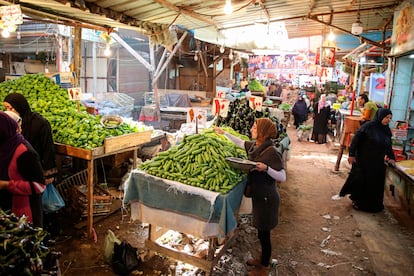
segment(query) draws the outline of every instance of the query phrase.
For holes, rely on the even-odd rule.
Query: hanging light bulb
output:
[[[104,51],[104,55],[108,57],[109,56],[111,55],[110,47],[109,42],[106,46],[105,50]]]
[[[224,7],[224,13],[228,15],[232,13],[233,12],[233,8],[231,2],[231,0],[226,0],[226,3]]]
[[[19,30],[16,35],[16,37],[19,41],[21,38],[21,33]]]
[[[10,37],[10,33],[8,29],[9,28],[4,28],[2,32],[2,36],[3,38],[7,38]]]
[[[224,53],[225,50],[224,45],[221,45],[220,49],[220,53]]]
[[[328,40],[330,41],[334,41],[335,37],[335,35],[332,29],[331,27],[330,32],[328,36]]]
[[[198,61],[198,59],[197,50],[194,55],[194,59],[193,57],[194,61]]]

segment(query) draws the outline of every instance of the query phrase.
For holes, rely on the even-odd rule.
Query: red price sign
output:
[[[250,96],[249,101],[249,107],[256,111],[262,111],[263,99],[262,97],[254,96]]]

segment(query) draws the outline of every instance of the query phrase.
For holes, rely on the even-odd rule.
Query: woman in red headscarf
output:
[[[273,144],[272,139],[277,138],[277,129],[275,123],[268,118],[260,118],[256,120],[251,129],[251,133],[253,141],[245,141],[224,131],[220,128],[215,128],[216,133],[223,134],[237,145],[245,149],[249,160],[256,162],[256,167],[251,170],[248,174],[248,182],[251,186],[253,214],[253,225],[258,231],[258,236],[261,246],[261,258],[247,260],[247,264],[252,268],[248,275],[268,275],[272,249],[271,247],[270,232],[278,223],[279,207],[280,201],[276,181],[283,182],[287,179],[282,156]]]

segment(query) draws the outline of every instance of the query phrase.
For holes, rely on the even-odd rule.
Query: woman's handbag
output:
[[[52,183],[47,185],[46,184],[46,189],[44,191],[42,195],[42,203],[43,211],[46,213],[50,213],[55,212],[64,207],[65,203],[63,199]]]

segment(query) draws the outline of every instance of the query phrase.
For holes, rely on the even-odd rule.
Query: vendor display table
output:
[[[229,245],[237,229],[237,217],[242,198],[246,180],[244,180],[228,193],[224,195],[218,193],[153,176],[135,169],[125,183],[126,188],[124,202],[131,203],[131,218],[150,224],[150,232],[146,245],[150,250],[164,254],[173,258],[198,267],[210,274],[213,267]],[[173,230],[209,240],[209,248],[206,260],[186,253],[176,251],[159,245],[156,240],[168,230]],[[218,239],[225,239],[224,245],[219,249]]]
[[[402,205],[407,211],[410,216],[414,216],[414,176],[406,172],[407,169],[411,169],[408,167],[400,166],[398,161],[394,167],[387,166],[386,171],[385,185],[386,189],[396,201]],[[413,162],[414,165],[414,159]]]
[[[108,139],[114,139],[115,143],[107,143],[104,147],[100,147],[90,150],[78,148],[63,144],[55,143],[55,150],[57,154],[73,157],[85,160],[87,161],[88,180],[86,184],[88,188],[87,197],[87,206],[88,234],[91,235],[93,231],[93,199],[94,193],[93,189],[95,181],[94,178],[94,162],[95,160],[103,157],[125,152],[133,151],[133,168],[136,168],[137,162],[136,164],[138,146],[149,141],[150,141],[152,131],[147,131],[124,135],[118,137],[110,138]]]

